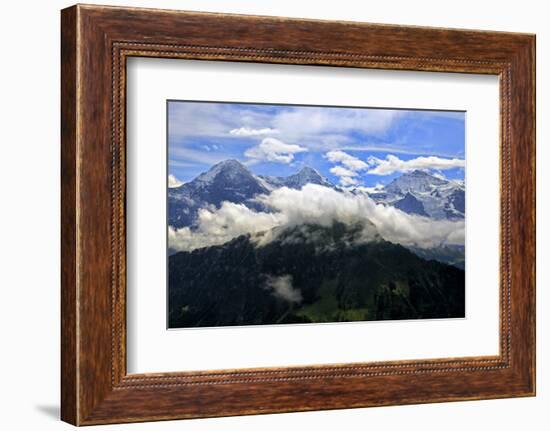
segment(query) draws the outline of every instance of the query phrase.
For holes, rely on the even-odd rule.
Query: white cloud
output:
[[[368,167],[367,163],[347,153],[337,150],[339,151],[330,151],[326,153],[325,157],[330,161],[334,163],[340,163],[349,169],[356,171],[362,170]]]
[[[381,159],[374,157],[369,157],[368,161],[370,165],[375,166],[368,171],[369,174],[378,175],[387,175],[402,171],[404,173],[413,171],[417,169],[422,170],[430,169],[441,170],[445,170],[455,168],[465,168],[465,160],[456,158],[447,159],[434,156],[424,157],[420,157],[409,160],[402,160],[393,155],[388,155],[385,159]]]
[[[446,244],[464,245],[464,220],[435,220],[420,216],[405,213],[393,207],[375,203],[368,195],[337,191],[333,189],[309,183],[300,190],[291,189],[284,187],[275,190],[268,195],[261,195],[257,200],[270,208],[271,212],[258,212],[239,204],[224,202],[220,209],[204,209],[199,212],[198,227],[193,232],[188,228],[176,230],[169,227],[169,243],[171,248],[178,250],[189,250],[224,243],[240,235],[251,233],[258,244],[265,244],[274,239],[283,228],[309,224],[329,226],[335,221],[351,225],[360,222],[366,227],[360,237],[360,241],[372,241],[378,233],[386,240],[404,245],[428,248]],[[375,225],[377,232],[373,232],[369,222]]]
[[[168,177],[168,187],[171,188],[178,187],[182,185],[183,183],[172,174],[171,173]]]
[[[360,159],[342,151],[336,150],[327,152],[324,157],[328,159],[330,162],[337,163],[341,163],[343,166],[338,165],[331,168],[330,172],[339,178],[340,185],[344,187],[354,186],[359,184],[359,181],[355,178],[358,174],[357,172],[368,168],[368,164]]]
[[[358,142],[343,143],[337,146],[341,151],[353,151],[365,153],[379,152],[388,153],[410,155],[418,156],[419,155],[433,155],[443,157],[453,157],[453,155],[447,153],[441,148],[430,147],[429,149],[421,147],[416,144],[404,140],[400,142],[380,142],[376,144],[366,142],[356,143]],[[404,147],[399,147],[400,144]]]
[[[284,163],[291,163],[294,159],[294,154],[309,151],[305,148],[294,144],[288,144],[274,138],[264,138],[260,144],[246,150],[244,154],[247,158],[259,161],[266,161]]]
[[[254,211],[241,204],[223,202],[219,209],[211,208],[206,208],[199,210],[197,222],[198,228],[192,231],[188,226],[177,230],[170,226],[168,233],[168,240],[170,248],[177,250],[191,250],[203,247],[222,244],[241,235],[266,231],[282,224],[281,214],[274,214]]]
[[[208,152],[196,149],[184,147],[172,147],[169,149],[170,163],[177,162],[191,164],[189,163],[211,165],[230,158],[230,156],[220,152]]]
[[[339,178],[339,182],[341,186],[345,187],[345,188],[358,185],[359,183],[360,182],[352,177],[347,176],[343,176]]]
[[[270,195],[262,196],[259,200],[280,214],[286,225],[298,225],[306,223],[315,223],[326,226],[331,225],[333,221],[338,221],[348,224],[352,224],[361,221],[371,221],[377,227],[378,231],[386,240],[407,245],[416,245],[422,247],[430,247],[444,243],[455,244],[464,244],[464,221],[435,220],[405,213],[393,207],[377,204],[366,195],[355,195],[351,193],[338,191],[318,185],[308,184],[300,190],[294,190],[282,188],[273,191]]]
[[[368,193],[376,193],[381,191],[384,189],[384,185],[380,183],[377,183],[376,185],[372,187],[360,186],[355,188],[355,191],[359,192]]]
[[[335,166],[330,169],[331,173],[339,177],[353,177],[358,175],[356,172],[341,166]]]
[[[174,144],[190,136],[198,136],[221,137],[226,136],[228,130],[233,129],[234,123],[229,115],[225,104],[194,102],[169,102],[169,137]]]
[[[345,187],[354,186],[360,183],[355,178],[358,174],[353,171],[341,166],[335,166],[330,169],[331,173],[339,178],[339,182],[341,186]]]
[[[403,111],[396,110],[370,109],[347,109],[328,107],[294,107],[279,113],[272,121],[273,126],[281,132],[282,136],[291,139],[303,139],[307,137],[314,139],[322,135],[330,134],[335,135],[348,135],[351,130],[371,135],[378,135],[387,131],[391,126],[396,118],[403,115]]]
[[[169,103],[169,136],[173,144],[178,145],[188,137],[199,136],[207,136],[210,138],[227,138],[229,130],[233,130],[243,126],[253,129],[260,129],[270,125],[271,115],[248,109],[247,105],[243,105],[228,103],[191,102],[192,101],[178,102],[174,101]]]
[[[266,287],[273,290],[274,295],[291,303],[300,303],[302,300],[302,295],[300,290],[293,287],[293,280],[292,275],[285,275],[277,277],[268,277],[266,284]]]
[[[241,136],[256,136],[263,135],[278,134],[279,132],[277,129],[269,128],[254,129],[250,127],[239,127],[241,128],[236,128],[229,131],[230,135]]]
[[[294,142],[300,141],[318,145],[324,149],[332,148],[349,140],[349,131],[355,131],[370,135],[381,135],[391,127],[396,119],[404,115],[404,111],[387,109],[347,109],[328,107],[315,107],[293,106],[271,112],[260,111],[238,103],[170,102],[169,109],[169,134],[171,143],[178,146],[188,137],[203,136],[224,138],[229,135],[240,136],[263,136],[277,133],[283,140]]]

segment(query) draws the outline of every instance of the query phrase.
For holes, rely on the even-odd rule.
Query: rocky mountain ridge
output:
[[[341,190],[313,168],[305,167],[295,174],[286,177],[262,176],[252,173],[246,166],[235,160],[227,160],[217,164],[190,182],[168,189],[168,224],[176,229],[187,226],[192,227],[196,220],[199,209],[211,206],[219,208],[223,201],[241,204],[256,210],[265,210],[255,199],[258,195],[269,193],[275,189],[282,187],[301,189],[304,185],[312,183],[335,189]],[[438,219],[456,220],[465,218],[465,188],[462,182],[439,178],[424,171],[416,170],[400,176],[385,186],[374,191],[365,192],[358,188],[351,193],[365,193],[378,203],[393,206],[407,213]]]

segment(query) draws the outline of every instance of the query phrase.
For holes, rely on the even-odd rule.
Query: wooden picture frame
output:
[[[82,425],[406,404],[526,396],[535,395],[535,35],[523,34],[232,15],[79,5],[62,10],[61,44],[62,232],[61,419],[75,425]],[[500,76],[501,164],[500,354],[496,356],[256,369],[128,375],[126,371],[125,272],[125,109],[126,59],[131,56],[335,66],[363,68],[491,74]]]

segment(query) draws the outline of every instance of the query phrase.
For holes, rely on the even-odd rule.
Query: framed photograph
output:
[[[81,5],[62,10],[62,347],[62,420],[82,425],[528,396],[535,393],[535,35]]]
[[[318,106],[284,105],[170,100],[167,106],[168,134],[168,329],[257,325],[302,324],[396,320],[465,318],[465,112]],[[392,144],[378,137],[386,135]]]

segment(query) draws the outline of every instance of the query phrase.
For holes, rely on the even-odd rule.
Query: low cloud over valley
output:
[[[256,211],[242,204],[225,202],[217,209],[213,207],[200,209],[196,227],[176,229],[169,227],[169,243],[172,250],[179,251],[187,251],[203,247],[222,244],[241,235],[250,233],[254,235],[258,245],[263,245],[276,238],[276,232],[285,228],[306,224],[317,224],[323,226],[329,226],[336,222],[352,225],[358,223],[364,223],[365,231],[356,241],[371,241],[378,234],[388,241],[408,246],[428,248],[444,245],[464,245],[464,220],[436,220],[421,216],[406,213],[394,207],[375,203],[367,194],[342,191],[314,184],[308,184],[299,190],[283,187],[257,197],[257,201],[265,207],[266,211]],[[375,225],[377,232],[371,232],[370,222]]]

